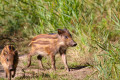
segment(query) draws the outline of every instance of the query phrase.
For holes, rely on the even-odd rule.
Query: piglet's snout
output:
[[[74,43],[73,46],[76,46],[77,44],[78,43]]]
[[[13,70],[13,66],[9,66],[9,70],[13,71],[11,70]]]
[[[74,41],[71,41],[71,46],[73,47],[77,45],[78,44]]]

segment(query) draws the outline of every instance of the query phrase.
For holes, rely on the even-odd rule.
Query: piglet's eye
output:
[[[8,59],[5,60],[10,61]]]
[[[65,36],[66,39],[68,39],[68,36]]]

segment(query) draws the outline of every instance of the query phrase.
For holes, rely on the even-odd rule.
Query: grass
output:
[[[32,37],[41,33],[57,33],[57,29],[60,28],[65,28],[69,29],[74,39],[78,44],[76,48],[70,48],[67,53],[71,55],[69,56],[68,54],[68,60],[69,62],[72,57],[72,62],[70,62],[69,66],[73,67],[79,64],[84,65],[88,63],[98,70],[98,75],[96,75],[100,80],[113,79],[120,80],[119,76],[120,74],[119,69],[120,59],[119,61],[120,53],[120,16],[119,14],[120,8],[119,6],[120,0],[67,0],[57,0],[53,1],[49,0],[20,0],[22,1],[16,0],[18,1],[8,0],[10,1],[1,0],[0,3],[0,35],[3,37],[0,37],[1,46],[12,43],[16,45],[17,46],[20,53],[21,54],[28,53],[28,47],[24,47],[28,44]],[[13,40],[9,40],[3,39],[7,37]]]
[[[108,79],[113,79],[114,77],[115,80],[119,80],[119,74],[120,76],[119,72],[120,74],[119,69],[120,65],[118,64],[120,64],[119,61],[120,59],[119,58],[120,52],[119,54],[120,49],[117,48],[112,45],[109,44],[109,46],[110,48],[111,46],[110,51],[108,47],[108,49],[101,47],[101,48],[105,50],[105,51],[104,55],[103,53],[98,55],[100,56],[99,57],[103,57],[103,59],[102,60],[104,61],[101,61],[98,59],[99,58],[95,56],[96,60],[97,61],[99,65],[95,67],[99,70],[97,71],[100,71],[101,72],[99,76],[100,78],[105,80]]]
[[[6,80],[4,78],[0,78],[0,80]]]

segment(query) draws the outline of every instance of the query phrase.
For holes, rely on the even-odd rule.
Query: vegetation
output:
[[[85,65],[87,64],[92,65],[96,70],[97,68],[97,78],[101,80],[119,80],[120,78],[120,5],[120,0],[14,0],[0,0],[0,35],[1,45],[5,44],[5,43],[4,39],[8,38],[7,43],[10,41],[11,42],[16,45],[19,45],[21,48],[21,43],[23,46],[27,46],[28,41],[34,36],[39,34],[42,33],[57,33],[57,29],[60,28],[65,28],[69,29],[73,36],[73,37],[78,44],[76,48],[72,49],[75,53],[78,53],[80,58],[82,57],[81,61],[81,64]],[[78,64],[79,63],[70,63],[72,64],[69,64],[74,66]],[[53,74],[51,72],[50,77],[54,78]],[[22,47],[21,54],[22,53],[24,53],[22,51],[26,51]],[[22,40],[22,41],[24,41],[19,43],[17,42]],[[88,77],[91,78],[92,75]],[[83,58],[84,61],[82,61]],[[41,75],[40,78],[42,78]]]

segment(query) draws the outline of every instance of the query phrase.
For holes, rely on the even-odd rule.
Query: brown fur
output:
[[[8,80],[11,80],[11,76],[14,77],[16,72],[16,68],[18,63],[18,54],[14,47],[12,45],[9,45],[5,46],[0,55],[0,60],[3,67],[4,68],[6,77],[8,77]]]
[[[28,68],[31,64],[31,57],[36,54],[38,54],[38,57],[37,57],[39,61],[41,69],[42,68],[43,68],[41,60],[43,56],[50,55],[52,64],[52,68],[55,70],[56,69],[55,66],[55,57],[56,53],[60,52],[59,53],[61,54],[63,62],[64,62],[65,67],[69,72],[69,69],[67,63],[66,57],[65,54],[66,56],[66,51],[68,47],[76,46],[77,44],[78,43],[74,42],[71,35],[67,29],[61,30],[63,29],[58,29],[58,34],[41,34],[33,38],[29,45],[30,47],[31,45],[30,53],[28,55],[28,64],[26,68],[24,68],[24,69]]]

